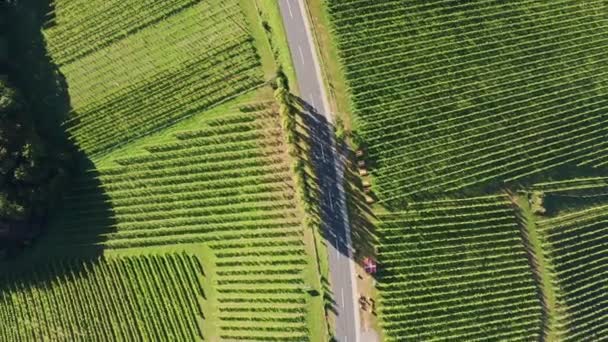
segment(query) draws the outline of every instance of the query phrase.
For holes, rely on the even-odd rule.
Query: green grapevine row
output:
[[[525,341],[538,338],[541,326],[541,309],[514,213],[507,196],[489,196],[476,198],[444,200],[411,203],[407,210],[379,215],[379,234],[378,257],[379,269],[378,282],[381,325],[384,329],[388,341],[421,340],[518,340]]]
[[[371,159],[375,189],[380,201],[394,208],[404,207],[406,203],[442,193],[502,186],[506,183],[524,182],[538,175],[570,165],[604,168],[608,162],[608,145],[604,141],[608,131],[608,121],[604,115],[607,73],[604,61],[607,24],[603,16],[605,8],[602,1],[557,0],[550,3],[523,0],[500,3],[489,1],[464,2],[442,1],[411,1],[406,6],[398,1],[347,0],[343,1],[330,0],[328,6],[355,112],[355,124]]]
[[[201,340],[203,335],[200,326],[203,315],[198,301],[203,296],[199,282],[199,260],[192,256],[179,254],[170,254],[112,259],[102,258],[93,262],[76,260],[52,263],[12,274],[4,274],[0,279],[2,290],[0,294],[0,341],[60,340],[81,341],[101,340],[110,341],[167,340]]]

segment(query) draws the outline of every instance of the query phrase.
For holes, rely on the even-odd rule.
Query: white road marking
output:
[[[311,102],[313,109],[316,109],[316,106],[313,95],[311,94],[313,93],[308,94],[310,95]]]
[[[335,118],[331,111],[325,86],[323,79],[318,55],[312,33],[310,19],[307,14],[305,0],[284,0],[287,1],[294,1],[293,4],[298,6],[297,10],[294,14],[302,18],[305,30],[307,41],[307,53],[311,53],[311,60],[309,61],[314,69],[316,76],[315,82],[321,92],[320,102],[320,108],[316,108],[319,115],[323,115],[330,124],[334,123]],[[339,210],[336,214],[341,216],[346,228],[346,241],[342,240],[345,243],[347,250],[343,257],[336,260],[339,267],[342,267],[344,261],[348,263],[349,274],[352,287],[347,288],[349,301],[351,300],[354,308],[358,306],[354,263],[351,259],[352,253],[350,246],[352,243],[350,233],[351,229],[348,223],[348,218],[345,205],[345,190],[341,187],[341,183],[338,183],[337,195],[339,201],[343,206],[334,209],[332,198],[330,203],[332,211]],[[354,342],[360,342],[359,315],[359,310],[354,309],[353,312],[353,321],[349,322],[343,321],[349,317],[338,320],[337,325],[346,330],[354,330]],[[338,160],[337,156],[331,155],[327,157],[333,162],[336,162],[335,169],[339,180],[343,179],[342,171],[337,164]],[[329,153],[333,153],[335,149],[335,142],[331,141]],[[312,115],[313,122],[321,123],[321,120]],[[302,47],[298,46],[302,60],[304,62]],[[342,300],[344,304],[344,298],[342,294]],[[294,49],[294,55],[297,54]],[[331,192],[329,196],[331,199]]]
[[[288,7],[289,13],[291,18],[293,18],[293,13],[291,7],[290,2],[291,1],[287,0],[286,1]]]
[[[301,15],[304,23],[307,39],[309,44],[311,48],[312,56],[312,63],[315,69],[315,73],[317,74],[317,81],[318,85],[321,90],[323,110],[323,115],[327,118],[329,123],[334,124],[334,117],[331,112],[326,93],[319,61],[317,53],[316,53],[314,40],[312,36],[312,31],[307,12],[306,7],[304,3],[305,0],[297,0]]]
[[[302,50],[301,46],[298,46],[299,51],[302,61],[302,62],[305,66],[306,62],[304,58],[303,50]]]
[[[324,151],[324,148],[321,148],[321,152],[323,160],[324,161],[326,162],[327,161],[326,158]]]
[[[344,291],[342,287],[341,289],[341,304],[342,302],[341,306],[344,307],[344,302],[345,304],[344,297]]]
[[[339,249],[339,241],[337,235],[336,236],[336,243],[335,247],[336,251],[336,257],[338,260],[340,256]]]

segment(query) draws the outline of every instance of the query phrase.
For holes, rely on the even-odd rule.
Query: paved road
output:
[[[340,342],[356,342],[360,341],[359,320],[354,265],[352,258],[351,238],[346,207],[345,194],[343,186],[343,157],[336,147],[333,131],[334,118],[330,110],[323,82],[305,6],[302,0],[279,0],[279,3],[296,72],[301,99],[306,110],[305,116],[312,135],[311,148],[316,171],[321,187],[321,211],[328,248],[334,306],[337,316],[335,339]]]

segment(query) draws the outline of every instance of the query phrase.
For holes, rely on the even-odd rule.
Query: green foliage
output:
[[[544,205],[545,196],[543,192],[539,191],[533,191],[529,196],[530,206],[531,204],[531,209],[533,213],[538,215],[542,215],[546,213],[546,209]]]
[[[566,341],[590,341],[601,340],[608,332],[608,322],[605,311],[608,306],[608,268],[606,243],[608,243],[608,205],[601,205],[538,221],[537,226],[543,238],[544,249],[548,251],[547,255],[553,266],[552,270],[556,279],[557,295],[560,306],[561,340]]]
[[[66,127],[81,149],[91,157],[106,154],[115,148],[167,127],[263,83],[260,60],[250,33],[241,23],[246,21],[238,0],[216,0],[202,1],[184,0],[163,2],[156,0],[132,1],[77,1],[57,0],[55,6],[56,24],[45,30],[50,54],[65,75],[70,88],[72,112]]]
[[[380,215],[378,256],[379,262],[378,288],[381,292],[380,311],[381,324],[385,330],[387,341],[416,341],[439,340],[470,341],[476,340],[495,341],[501,340],[516,341],[530,341],[538,339],[541,331],[541,306],[528,262],[515,215],[507,196],[488,196],[474,198],[420,202],[410,205],[406,211]]]
[[[98,169],[95,181],[89,176],[75,181],[75,186],[58,217],[52,223],[55,232],[45,240],[45,244],[70,252],[76,246],[102,246],[107,249],[119,250],[138,247],[154,247],[193,243],[209,247],[215,256],[216,271],[214,289],[217,293],[219,336],[225,340],[242,340],[247,336],[266,341],[278,339],[307,340],[307,295],[304,289],[304,272],[308,262],[302,239],[303,222],[294,194],[295,186],[290,167],[286,159],[287,149],[276,102],[270,101],[245,105],[233,113],[226,113],[217,118],[203,120],[198,128],[174,133],[173,137],[145,147],[141,153],[116,159],[116,166]],[[102,186],[105,193],[97,190]]]
[[[45,216],[51,201],[58,198],[58,193],[62,184],[66,181],[65,176],[68,156],[61,145],[54,141],[44,140],[38,133],[27,104],[19,91],[5,81],[0,80],[0,220],[7,221],[24,221],[39,220]]]
[[[311,302],[306,291],[310,276],[309,256],[303,242],[303,216],[295,195],[295,186],[276,101],[250,103],[219,117],[192,123],[192,129],[166,136],[117,158],[96,159],[96,167],[76,175],[72,187],[51,219],[51,234],[46,234],[32,253],[24,257],[41,263],[33,270],[17,275],[7,272],[0,282],[0,340],[158,340],[197,341],[211,333],[213,340],[307,341]],[[70,118],[63,125],[86,157],[100,157],[113,149],[205,111],[264,82],[259,58],[240,0],[117,1],[57,0],[46,17],[43,31],[50,56],[69,85]],[[176,257],[141,256],[161,250],[194,249],[209,257],[209,298],[202,299],[196,272],[188,266],[174,265]],[[33,144],[25,144],[19,153],[32,157],[52,153]],[[198,303],[212,308],[205,318],[211,332],[199,330],[202,316]],[[38,176],[26,168],[16,168],[16,179],[31,180]],[[103,251],[106,257],[94,262],[82,260]],[[38,258],[53,257],[50,262]]]
[[[52,262],[44,266],[30,267],[0,276],[0,283],[3,287],[0,297],[0,341],[50,340],[55,341],[86,341],[95,340],[114,341],[137,340],[170,340],[193,341],[201,340],[202,332],[199,324],[203,317],[199,301],[204,296],[200,283],[200,261],[194,256],[178,254],[159,256],[146,256],[115,258],[101,258],[93,262],[74,261],[66,262]]]
[[[605,5],[602,1],[564,0],[546,2],[530,1],[410,1],[406,7],[400,1],[350,0],[329,0],[328,4],[355,111],[358,132],[362,137],[374,167],[371,171],[377,182],[377,194],[382,202],[394,207],[403,207],[408,201],[465,190],[475,194],[519,182],[527,182],[568,165],[604,168],[608,165],[608,121],[605,114],[608,76],[605,60],[608,26],[604,19]]]
[[[337,117],[336,120],[334,128],[334,132],[337,140],[339,141],[343,141],[347,138],[348,134],[348,133],[345,129],[344,124],[341,118]]]

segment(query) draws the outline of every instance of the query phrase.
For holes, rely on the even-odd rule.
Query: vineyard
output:
[[[494,1],[457,2],[451,1],[409,1],[407,7],[400,1],[350,0],[346,1],[328,0],[328,8],[351,96],[357,130],[369,152],[376,191],[382,203],[401,208],[408,200],[420,200],[434,194],[474,190],[498,189],[502,186],[526,181],[535,176],[556,170],[565,165],[605,168],[608,162],[608,121],[605,116],[607,87],[605,52],[608,24],[605,19],[606,5],[604,1],[561,0],[548,2],[530,1],[511,1],[498,3]]]
[[[176,340],[189,341],[200,340],[202,335],[199,324],[203,316],[198,300],[204,296],[199,282],[201,264],[195,256],[172,254],[158,256],[129,257],[118,259],[101,259],[89,262],[65,261],[41,265],[24,275],[8,272],[2,274],[0,280],[5,286],[0,296],[0,341],[6,341],[96,341]]]
[[[295,8],[281,0],[57,0],[35,5],[36,1],[20,0],[1,5],[36,23],[44,58],[66,96],[67,120],[58,128],[78,150],[70,185],[61,201],[53,204],[46,230],[29,221],[27,229],[41,231],[0,250],[0,341],[350,341],[351,333],[366,341],[415,341],[601,341],[608,336],[608,57],[608,4],[605,0],[497,1],[305,0]],[[0,150],[0,175],[25,173],[6,165]],[[34,72],[41,89],[46,87],[46,67]],[[316,105],[317,92],[332,113],[320,113]],[[0,216],[0,234],[13,223]],[[60,102],[59,97],[40,95],[43,103]],[[351,328],[350,296],[357,300]],[[316,82],[316,73],[325,78],[326,92]],[[24,147],[23,154],[48,153]],[[349,207],[343,211],[342,187]],[[0,195],[0,210],[8,200]],[[13,30],[29,34],[29,27]]]
[[[565,308],[563,325],[566,332],[563,337],[564,341],[598,340],[608,334],[608,322],[606,318],[606,311],[608,307],[608,280],[606,272],[608,264],[606,260],[608,256],[606,245],[608,241],[608,206],[601,206],[595,208],[550,219],[543,220],[538,223],[541,232],[546,236],[547,244],[546,248],[554,265],[559,297]]]
[[[178,132],[161,143],[145,146],[140,153],[114,159],[116,166],[98,168],[77,181],[54,225],[59,232],[50,237],[54,246],[68,246],[76,244],[102,244],[107,248],[139,247],[174,243],[205,242],[220,247],[247,236],[270,240],[290,236],[297,238],[300,232],[298,212],[293,199],[293,187],[279,120],[273,102],[252,104],[218,118],[207,120],[197,129]]]
[[[336,106],[352,113],[345,119],[353,133],[350,140],[356,150],[367,208],[360,210],[370,223],[360,228],[377,233],[379,324],[387,341],[507,341],[600,340],[607,335],[605,213],[608,203],[608,118],[606,53],[608,29],[606,1],[559,0],[553,1],[434,1],[310,0],[324,5],[319,12],[328,18],[317,20],[319,41],[335,43],[324,56],[328,75],[341,75],[327,82],[335,93]]]
[[[506,195],[414,203],[406,211],[380,215],[378,257],[383,268],[378,276],[380,294],[380,323],[385,331],[387,341],[427,341],[431,340],[476,341],[518,340],[529,341],[538,339],[541,326],[541,308],[513,209]]]
[[[560,306],[558,325],[561,341],[600,340],[608,334],[608,323],[606,319],[606,310],[608,306],[608,281],[606,276],[608,251],[606,247],[608,240],[608,177],[593,177],[541,183],[534,186],[534,191],[544,191],[546,207],[555,206],[550,202],[559,202],[559,207],[549,211],[544,217],[537,217],[536,224],[541,235],[545,252],[551,263],[558,301]]]
[[[215,258],[215,288],[218,300],[221,338],[228,340],[266,339],[300,340],[307,339],[306,312],[307,299],[302,272],[309,266],[303,244],[302,215],[294,197],[294,187],[276,104],[272,102],[257,102],[244,105],[231,113],[223,113],[219,117],[203,120],[198,128],[174,133],[161,142],[143,147],[142,151],[129,156],[114,159],[115,166],[99,168],[78,182],[53,224],[56,230],[44,243],[69,252],[83,245],[98,245],[106,249],[136,248],[195,243],[210,248]]]
[[[48,55],[68,84],[71,112],[63,126],[82,154],[78,162],[80,172],[75,175],[65,198],[53,208],[48,231],[26,248],[21,260],[0,262],[0,341],[314,341],[327,339],[320,279],[311,231],[305,229],[304,208],[296,191],[296,180],[284,123],[270,85],[276,85],[275,76],[280,67],[271,48],[283,33],[263,25],[263,16],[279,11],[271,2],[253,2],[246,0],[108,0],[54,0],[43,30]]]
[[[202,110],[261,84],[264,80],[260,60],[244,14],[238,0],[186,0],[163,2],[157,0],[135,1],[74,1],[62,0],[56,2],[54,25],[45,31],[50,54],[68,81],[73,114],[67,128],[81,149],[90,155],[103,154],[116,147],[194,115]]]

